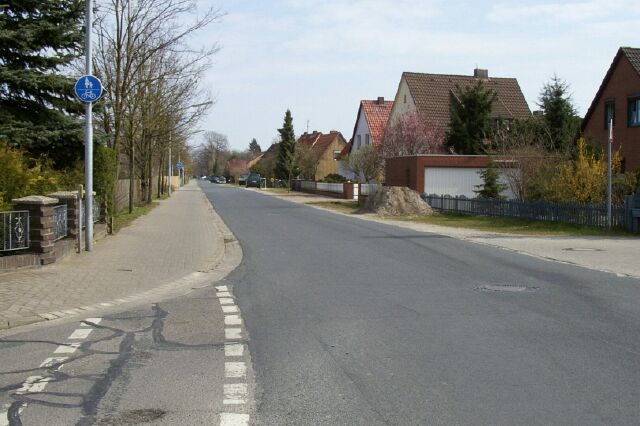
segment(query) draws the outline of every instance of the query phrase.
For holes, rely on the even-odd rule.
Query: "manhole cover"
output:
[[[561,250],[568,251],[587,252],[599,252],[603,251],[603,249],[595,248],[565,248]]]
[[[515,293],[534,292],[538,290],[537,287],[528,286],[508,285],[504,285],[497,284],[493,285],[483,285],[475,288],[480,291],[491,292],[511,292]]]
[[[167,413],[163,410],[159,409],[138,409],[134,410],[130,410],[122,412],[119,415],[108,418],[102,419],[96,423],[102,426],[114,426],[135,425],[145,423],[149,423],[162,417]]]

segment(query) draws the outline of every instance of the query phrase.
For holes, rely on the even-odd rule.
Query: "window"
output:
[[[629,100],[628,107],[628,123],[629,127],[640,127],[640,97]]]
[[[339,160],[340,158],[341,151],[337,150],[334,150],[334,160]]]
[[[612,119],[614,120],[614,127],[615,125],[615,103],[612,101],[607,101],[604,105],[604,128],[607,129],[609,128],[609,124]]]
[[[361,145],[361,135],[357,135],[357,149],[360,149]]]
[[[407,98],[405,93],[404,98],[404,102],[406,105],[407,101]]]
[[[370,144],[370,136],[371,135],[367,134],[365,136],[365,144],[368,145]]]

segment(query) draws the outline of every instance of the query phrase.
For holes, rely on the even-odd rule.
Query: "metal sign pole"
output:
[[[92,102],[86,102],[85,107],[85,137],[84,139],[85,147],[85,224],[86,228],[85,233],[85,247],[87,251],[92,251],[93,241],[93,142],[92,115]],[[92,75],[92,0],[86,0],[85,19],[86,30],[85,45],[86,58],[85,71],[86,75]]]
[[[612,224],[612,154],[613,132],[613,119],[610,119],[609,126],[608,149],[608,175],[607,198],[607,228],[611,230]]]

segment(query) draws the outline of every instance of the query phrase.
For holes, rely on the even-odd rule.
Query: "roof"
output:
[[[344,139],[341,133],[336,131],[332,131],[326,134],[319,132],[315,131],[311,133],[305,133],[299,137],[298,142],[301,146],[305,146],[310,147],[319,152],[322,153],[330,146],[337,137]]]
[[[483,81],[486,88],[495,91],[497,97],[492,106],[492,118],[528,118],[532,115],[516,78],[479,78],[470,76],[403,72],[403,77],[407,83],[418,112],[427,117],[429,121],[449,126],[451,111],[451,99],[455,98],[456,87],[465,88],[476,85],[479,80]]]
[[[640,48],[620,47],[613,60],[585,116],[582,123],[583,131],[597,105],[599,100],[611,77],[619,62],[624,55],[638,74],[640,75]]]
[[[351,152],[351,151],[353,144],[353,140],[350,140],[345,146],[342,150],[339,155],[339,159],[344,160]]]
[[[389,116],[393,106],[394,101],[374,100],[362,100],[360,106],[363,110],[366,117],[372,140],[372,144],[375,145],[382,143],[382,139],[385,131]],[[358,123],[356,122],[354,133]],[[360,115],[358,112],[358,120]]]

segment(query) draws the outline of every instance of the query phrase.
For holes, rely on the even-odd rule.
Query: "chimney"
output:
[[[332,130],[331,129],[330,134],[336,134],[339,132],[336,130]]]
[[[488,79],[488,71],[487,69],[483,69],[475,68],[474,71],[474,76],[475,78],[484,79]]]
[[[383,104],[384,102],[384,97],[378,97],[377,99],[377,103],[379,104]]]

